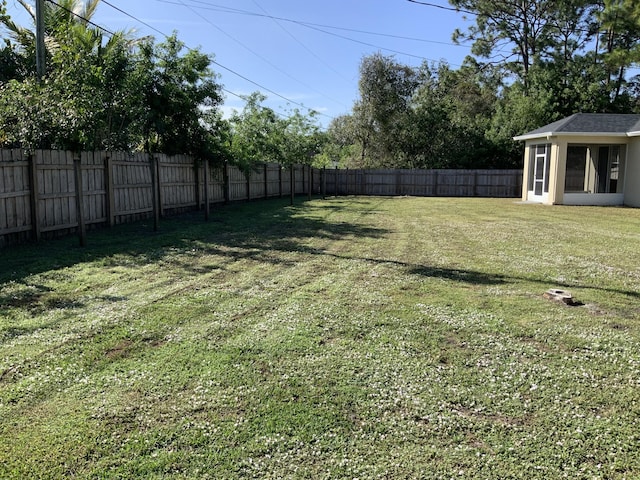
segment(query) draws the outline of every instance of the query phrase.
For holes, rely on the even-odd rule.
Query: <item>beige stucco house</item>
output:
[[[522,200],[547,204],[580,205],[623,205],[640,207],[640,114],[592,114],[578,113],[522,135],[513,138],[525,142]]]

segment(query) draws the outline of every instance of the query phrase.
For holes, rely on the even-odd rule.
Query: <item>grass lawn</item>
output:
[[[143,223],[90,233],[86,250],[73,238],[0,250],[0,478],[296,478],[625,479],[640,478],[640,209],[521,205],[510,199],[351,198],[306,201],[293,207],[280,200],[235,205],[215,211],[207,224],[200,213],[162,221],[160,234]],[[569,289],[580,305],[571,307],[542,298],[549,288]]]

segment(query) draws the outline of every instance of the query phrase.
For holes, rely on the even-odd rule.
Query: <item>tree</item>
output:
[[[282,138],[280,158],[280,162],[288,166],[296,164],[312,164],[315,156],[319,154],[321,150],[324,138],[315,119],[316,113],[312,111],[309,115],[303,115],[297,108],[293,112],[289,112],[288,117],[280,120],[282,127]]]
[[[360,146],[362,164],[379,167],[392,165],[401,149],[398,141],[404,125],[403,120],[411,108],[411,100],[418,83],[418,76],[415,69],[397,62],[393,58],[378,53],[363,58],[361,62],[359,85],[360,98],[355,104],[353,114],[356,124],[355,133]]]
[[[234,163],[248,175],[257,165],[267,162],[279,163],[288,166],[296,164],[311,164],[315,155],[320,152],[323,137],[316,121],[314,112],[304,116],[298,109],[291,111],[287,117],[279,117],[272,109],[261,105],[267,97],[257,91],[246,98],[246,104],[241,112],[235,112],[230,119],[232,140],[231,141],[231,150]]]
[[[493,58],[498,54],[501,64],[523,81],[526,90],[529,70],[540,58],[551,42],[555,6],[557,2],[550,0],[449,0],[452,5],[476,15],[476,23],[465,33],[455,30],[454,41],[473,41],[472,52],[476,55],[486,58]]]
[[[325,134],[320,153],[314,160],[317,167],[334,167],[341,166],[356,165],[361,156],[357,150],[357,142],[356,123],[352,115],[342,115],[335,118],[331,121]]]
[[[68,43],[69,37],[77,37],[72,40],[84,44],[85,49],[90,49],[97,46],[102,39],[102,34],[99,29],[91,27],[89,23],[99,4],[99,0],[59,0],[55,2],[43,2],[43,12],[45,31],[45,45],[47,49],[47,57],[51,59],[54,50],[60,46],[61,42]],[[27,60],[30,67],[31,73],[35,73],[35,54],[36,36],[35,32],[36,12],[35,7],[25,0],[17,0],[32,20],[32,25],[27,27],[16,24],[8,15],[1,16],[0,21],[10,38]],[[65,37],[63,41],[59,36],[62,32]]]
[[[610,103],[614,111],[628,108],[625,102],[629,98],[623,98],[623,90],[626,84],[625,74],[630,67],[640,61],[640,6],[637,2],[630,0],[604,0],[602,9],[597,16],[600,23],[601,34],[599,40],[604,52],[596,51],[596,58],[601,57],[606,76],[604,80],[608,88]]]
[[[10,50],[17,59],[15,72],[8,76],[0,91],[0,103],[5,106],[0,113],[4,143],[32,148],[92,149],[99,148],[127,148],[131,146],[129,126],[140,113],[133,110],[130,79],[133,59],[131,51],[136,41],[123,32],[116,33],[107,40],[100,29],[92,27],[88,22],[97,5],[97,1],[83,2],[66,0],[58,4],[45,3],[45,22],[47,30],[48,72],[42,82],[36,81],[34,67],[35,62],[33,48],[35,36],[31,29],[19,26],[5,15],[1,20],[14,42],[8,41],[6,51]],[[27,2],[19,1],[34,18],[34,10]]]
[[[500,151],[504,152],[505,158],[504,167],[520,167],[522,162],[523,146],[521,142],[514,142],[513,137],[559,119],[563,115],[559,113],[559,107],[553,91],[545,88],[546,82],[538,83],[534,80],[527,93],[521,83],[516,83],[506,88],[501,99],[497,103],[496,111],[491,120],[491,125],[486,135]]]
[[[425,168],[467,168],[499,165],[501,161],[485,135],[495,109],[499,80],[491,69],[478,69],[476,64],[468,60],[460,69],[454,70],[444,63],[436,65],[424,65],[421,70],[423,79],[414,97],[414,110],[406,131],[415,131],[413,137],[406,142],[405,151],[413,151],[412,166],[419,166]]]
[[[221,101],[220,87],[215,81],[215,75],[209,68],[211,58],[197,50],[190,49],[184,54],[185,46],[174,33],[162,43],[156,44],[149,40],[141,44],[133,75],[136,89],[141,94],[140,99],[142,103],[139,129],[142,134],[143,149],[148,152],[161,152],[169,154],[185,153],[200,156],[207,155],[209,150],[204,121],[206,110],[217,108]]]
[[[276,113],[271,109],[262,105],[267,96],[255,91],[245,99],[246,102],[242,112],[234,112],[230,119],[232,139],[231,152],[234,164],[248,175],[258,163],[273,162],[279,163],[282,159],[281,144],[282,134]]]

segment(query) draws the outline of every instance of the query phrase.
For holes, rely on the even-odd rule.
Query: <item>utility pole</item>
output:
[[[36,0],[35,7],[36,5],[36,69],[38,77],[41,79],[45,76],[46,70],[46,53],[44,37],[45,37],[44,26],[44,0]]]

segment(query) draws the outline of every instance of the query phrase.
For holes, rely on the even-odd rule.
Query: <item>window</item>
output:
[[[623,187],[621,175],[621,157],[622,159],[621,151],[623,147],[615,144],[610,146],[600,146],[598,150],[597,167],[596,171],[597,175],[597,179],[595,193],[621,193]]]
[[[567,151],[566,171],[565,180],[565,192],[573,193],[585,191],[585,172],[587,167],[588,149],[586,146],[579,146],[569,145]]]
[[[623,152],[624,146],[613,146],[609,158],[609,193],[622,193],[624,185],[623,184]]]
[[[565,180],[565,193],[623,193],[624,158],[625,145],[569,145],[567,149]]]

